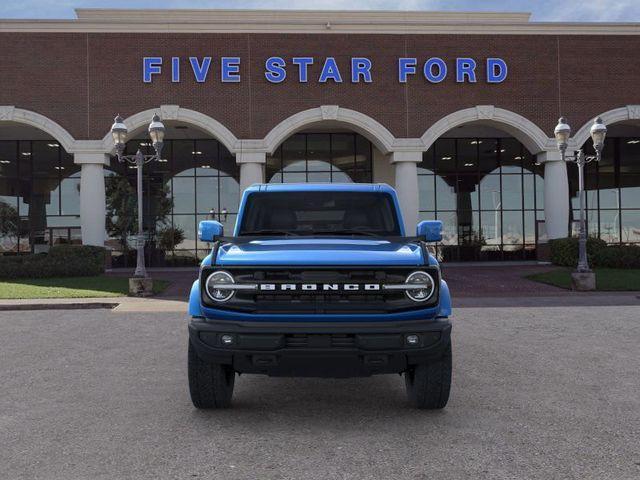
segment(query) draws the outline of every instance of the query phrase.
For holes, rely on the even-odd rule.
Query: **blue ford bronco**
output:
[[[202,221],[199,226],[199,240],[212,243],[211,253],[202,261],[199,277],[192,286],[189,305],[190,320],[189,329],[188,372],[191,399],[196,408],[222,408],[230,406],[236,374],[250,373],[278,376],[350,377],[395,373],[404,374],[408,398],[417,408],[442,409],[448,402],[451,379],[451,304],[448,286],[442,277],[438,261],[428,252],[427,243],[441,240],[441,221],[423,221],[418,224],[416,237],[406,237],[396,192],[385,184],[270,184],[250,186],[243,194],[233,236],[225,238],[222,225],[215,221]]]

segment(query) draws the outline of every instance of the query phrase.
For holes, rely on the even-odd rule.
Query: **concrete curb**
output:
[[[20,311],[69,310],[96,309],[106,309],[117,313],[124,312],[167,312],[186,313],[188,309],[188,302],[168,297],[96,297],[92,298],[40,299],[0,299],[0,312],[13,311]]]
[[[68,310],[91,309],[115,309],[120,303],[110,302],[88,302],[84,303],[78,302],[76,303],[52,303],[48,304],[44,303],[36,303],[0,304],[0,311],[18,311],[49,310]]]

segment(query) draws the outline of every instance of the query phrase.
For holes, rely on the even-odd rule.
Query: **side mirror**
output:
[[[438,242],[442,240],[442,221],[436,220],[430,221],[422,221],[417,224],[417,236],[423,238],[427,242]]]
[[[224,231],[224,227],[220,222],[211,220],[207,220],[199,222],[198,233],[198,237],[200,241],[207,242],[212,242],[216,241],[219,237],[223,236]]]

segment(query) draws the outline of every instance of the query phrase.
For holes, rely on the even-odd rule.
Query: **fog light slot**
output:
[[[407,345],[412,346],[418,346],[420,343],[420,339],[419,335],[415,334],[409,334],[405,336],[405,341]]]
[[[220,336],[220,341],[222,345],[227,346],[233,345],[235,343],[235,339],[233,335],[228,334],[224,334]]]

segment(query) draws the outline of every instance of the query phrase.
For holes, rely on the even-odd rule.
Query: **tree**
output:
[[[20,235],[20,217],[17,209],[11,205],[3,201],[0,201],[0,237],[16,238],[16,244]]]
[[[160,249],[166,252],[173,250],[176,246],[183,242],[185,238],[184,234],[184,230],[178,227],[166,227],[158,232],[158,237],[157,244]]]
[[[107,202],[106,209],[107,214],[106,227],[110,235],[118,239],[123,251],[129,250],[128,237],[137,234],[137,193],[126,177],[120,176],[111,176],[106,179],[106,198]],[[153,188],[151,192],[145,192],[150,197],[151,211],[150,218],[145,218],[150,239],[154,239],[156,225],[165,224],[173,206],[173,200],[169,194],[169,188],[165,185]]]

